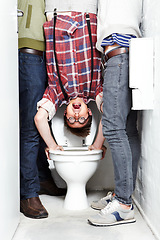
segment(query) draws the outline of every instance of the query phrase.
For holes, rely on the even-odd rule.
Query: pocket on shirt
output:
[[[27,18],[26,21],[26,28],[30,28],[31,19],[32,13],[32,5],[28,4]]]
[[[56,26],[57,26],[59,31],[60,31],[62,35],[66,35],[67,34],[69,36],[73,35],[73,34],[79,26],[80,24],[76,21],[74,21],[72,17],[64,15],[62,16],[63,15],[59,15],[57,18]]]

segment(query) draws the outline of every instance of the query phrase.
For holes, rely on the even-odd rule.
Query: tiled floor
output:
[[[50,216],[46,219],[35,220],[24,217],[23,213],[21,216],[20,223],[13,240],[72,240],[155,240],[155,238],[151,231],[136,208],[135,209],[135,213],[136,223],[122,225],[109,227],[95,227],[88,224],[87,221],[88,216],[96,213],[97,211],[90,208],[82,211],[71,211],[63,209],[63,197],[54,197],[43,195],[40,197]],[[105,195],[105,192],[90,192],[88,195],[89,204],[92,200],[96,200]]]

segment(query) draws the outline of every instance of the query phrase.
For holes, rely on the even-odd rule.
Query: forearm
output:
[[[48,123],[48,114],[45,109],[40,108],[37,113],[35,117],[35,124],[41,136],[49,149],[55,149],[57,145],[52,136],[49,124]]]
[[[105,137],[103,135],[102,129],[102,125],[101,121],[100,121],[97,135],[95,140],[93,144],[93,146],[97,149],[101,149],[104,142],[105,141]]]

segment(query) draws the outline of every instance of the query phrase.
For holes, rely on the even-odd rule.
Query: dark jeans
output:
[[[140,155],[140,145],[138,136],[137,125],[137,111],[131,111],[131,89],[129,89],[129,58],[128,54],[122,54],[111,58],[105,63],[104,81],[103,92],[103,115],[102,117],[103,133],[109,144],[111,150],[113,163],[114,167],[115,185],[115,190],[116,198],[121,202],[125,204],[129,204],[133,201],[131,197],[135,187],[136,176],[137,172],[138,162]]]
[[[34,117],[37,111],[37,103],[42,97],[46,87],[46,81],[47,79],[45,61],[45,56],[43,57],[36,55],[31,54],[23,53],[19,51],[19,94],[20,116],[20,191],[21,199],[25,199],[38,196],[37,192],[38,192],[40,188],[39,181],[39,175],[43,180],[50,175],[50,171],[48,168],[48,163],[44,151],[44,143],[40,137],[38,132],[34,123]],[[37,163],[39,167],[39,173],[38,172]]]

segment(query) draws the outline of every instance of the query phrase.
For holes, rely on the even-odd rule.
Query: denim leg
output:
[[[46,83],[47,75],[46,77],[45,57],[41,57],[37,55],[28,54],[19,52],[19,94],[20,116],[20,191],[21,199],[24,199],[38,196],[37,192],[39,191],[39,182],[37,164],[36,164],[39,147],[39,134],[35,126],[34,121],[34,117],[36,113],[37,109],[37,103],[42,97],[46,87]]]
[[[133,184],[133,191],[135,190],[136,178],[137,174],[138,164],[140,157],[140,141],[138,132],[137,127],[137,111],[133,110],[131,110],[128,116],[127,121],[127,129],[126,127],[127,134],[129,141],[131,149],[132,155],[132,166]]]
[[[41,137],[40,139],[40,147],[38,152],[37,163],[39,177],[39,181],[42,182],[43,182],[51,178],[52,178],[51,172],[49,168],[49,164],[47,159],[46,156],[44,149],[45,149],[46,145],[42,139]]]
[[[129,61],[128,54],[122,54],[111,58],[106,62],[105,67],[104,75],[103,98],[103,114],[102,118],[103,132],[104,136],[108,142],[111,150],[114,169],[115,183],[115,190],[116,198],[121,202],[125,204],[130,204],[132,200],[131,196],[133,192],[133,186],[132,163],[132,154],[130,145],[126,131],[127,117],[130,111],[131,107],[131,91],[129,88]]]

